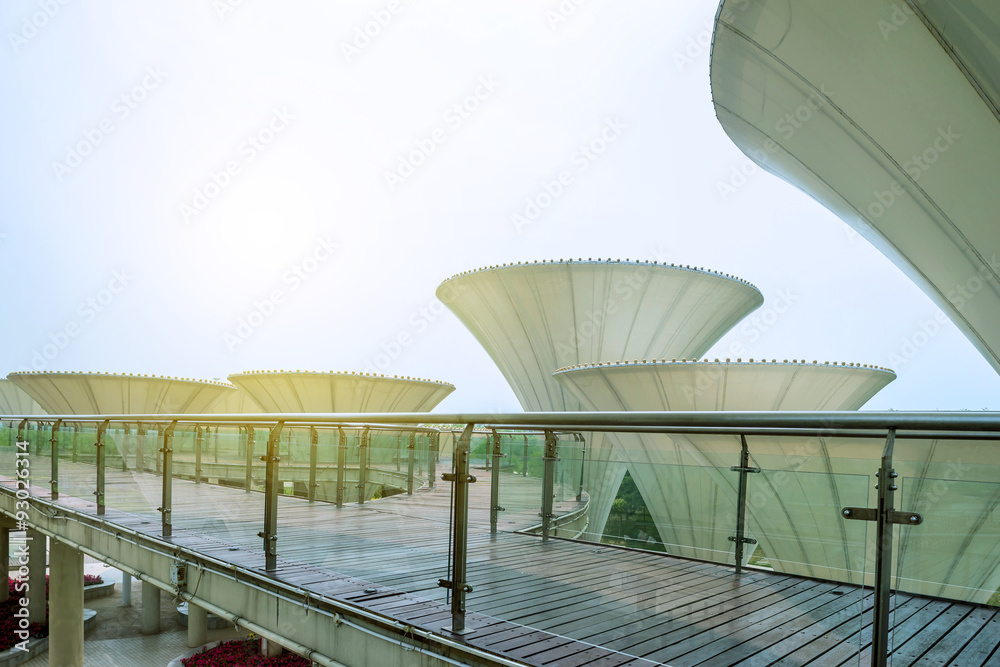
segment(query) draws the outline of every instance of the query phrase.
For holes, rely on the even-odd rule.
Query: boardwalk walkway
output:
[[[469,625],[477,629],[462,641],[536,665],[835,665],[867,664],[871,637],[871,595],[856,587],[756,570],[736,577],[729,567],[645,552],[564,540],[548,540],[511,531],[537,522],[538,481],[504,474],[500,534],[489,534],[489,472],[479,470],[472,491],[469,542]],[[278,541],[279,569],[273,576],[321,595],[332,596],[437,632],[450,621],[444,591],[436,582],[448,576],[450,486],[439,482],[436,488],[342,508],[285,496],[279,497]],[[1000,665],[1000,619],[998,609],[899,594],[895,596],[893,665]],[[173,542],[225,561],[256,568],[264,566],[260,537],[264,495],[220,486],[174,480]],[[107,470],[107,520],[153,535],[159,535],[160,476]],[[60,461],[61,505],[93,514],[94,467]],[[35,470],[44,470],[46,464],[38,457]],[[572,498],[563,501],[564,510],[575,505]]]

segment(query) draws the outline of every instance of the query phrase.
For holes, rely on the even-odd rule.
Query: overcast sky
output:
[[[859,362],[892,367],[900,377],[867,404],[866,409],[998,409],[1000,380],[967,340],[896,267],[813,199],[752,165],[725,135],[714,116],[709,87],[709,45],[716,2],[521,0],[496,3],[390,1],[337,3],[301,0],[177,0],[173,2],[8,0],[2,4],[0,190],[0,257],[5,268],[2,369],[134,372],[210,379],[252,369],[369,370],[449,381],[458,387],[439,410],[519,410],[501,374],[469,332],[433,298],[439,282],[461,271],[509,261],[578,257],[647,259],[695,265],[737,275],[760,288],[765,305],[718,343],[708,356],[758,357]]]

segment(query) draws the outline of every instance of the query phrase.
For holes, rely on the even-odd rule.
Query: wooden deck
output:
[[[489,472],[478,470],[479,483],[472,485],[468,580],[475,590],[468,596],[468,625],[477,629],[461,641],[536,665],[823,665],[869,664],[872,610],[870,590],[757,570],[736,577],[730,567],[608,546],[540,538],[510,531],[537,522],[537,480],[504,475],[501,504],[518,511],[501,514],[501,534],[489,535]],[[273,576],[314,593],[342,599],[436,632],[451,622],[444,591],[436,583],[447,576],[450,488],[441,482],[437,488],[343,508],[282,496],[279,503],[279,569]],[[1000,609],[899,594],[895,598],[892,665],[952,665],[956,667],[1000,665]],[[225,561],[256,568],[264,566],[260,540],[263,494],[175,479],[173,495],[174,542]],[[160,477],[107,470],[107,520],[155,535],[159,534]],[[93,466],[60,461],[61,503],[92,513]]]

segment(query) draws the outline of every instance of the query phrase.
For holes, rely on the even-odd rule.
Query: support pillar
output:
[[[46,616],[46,562],[47,558],[46,549],[46,535],[30,529],[26,531],[26,543],[28,551],[28,566],[29,570],[28,581],[28,610],[30,623],[44,623]]]
[[[279,644],[265,638],[261,638],[261,653],[264,657],[273,658],[280,656],[283,649]]]
[[[207,643],[208,621],[208,612],[204,609],[188,601],[188,607],[187,644],[189,648],[195,648]]]
[[[128,607],[132,606],[131,586],[132,582],[132,578],[130,574],[123,572],[122,575],[122,607]]]
[[[84,655],[84,562],[83,553],[53,538],[51,553],[50,595],[52,600],[49,623],[49,665],[82,667]]]
[[[160,631],[160,589],[148,582],[143,582],[142,587],[141,633],[145,635],[158,634]]]
[[[5,564],[9,563],[10,545],[10,527],[0,526],[0,556]],[[6,602],[9,598],[9,587],[5,581],[0,586],[0,602]]]

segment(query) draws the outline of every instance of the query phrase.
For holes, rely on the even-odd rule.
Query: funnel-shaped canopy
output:
[[[556,411],[585,409],[583,404],[552,377],[554,371],[568,365],[605,360],[636,359],[701,355],[744,316],[760,306],[763,299],[757,288],[738,278],[702,269],[644,262],[623,261],[563,260],[550,262],[503,265],[459,274],[442,283],[436,292],[483,346],[505,376],[525,411]],[[590,532],[602,532],[625,471],[609,442],[601,434],[592,434],[588,443],[585,487],[590,495]]]
[[[228,376],[229,380],[254,400],[265,412],[346,413],[375,412],[428,412],[456,388],[452,384],[414,378],[378,376],[359,373],[294,371],[252,371]]]
[[[156,376],[95,373],[32,372],[10,373],[7,378],[32,397],[50,414],[195,414],[207,412],[212,404],[234,389],[226,383]]]
[[[996,177],[1000,170],[1000,6],[995,0],[950,0],[946,2],[873,2],[866,0],[807,2],[725,0],[716,21],[711,64],[711,84],[716,113],[724,129],[740,149],[761,166],[810,194],[868,239],[936,302],[999,372],[1000,365],[1000,225],[995,224],[1000,198]]]
[[[855,410],[896,377],[891,370],[859,365],[810,364],[794,360],[768,363],[670,362],[589,365],[560,370],[554,376],[592,410],[660,410],[683,411],[718,410],[797,410]],[[624,434],[615,436],[668,551],[675,554],[732,563],[739,475],[729,469],[740,464],[741,439],[729,436]],[[748,526],[777,571],[849,581],[859,579],[865,556],[863,525],[844,532],[839,508],[854,503],[842,498],[840,480],[832,476],[788,474],[798,469],[782,457],[801,443],[755,437],[748,438],[751,455],[765,472],[750,478]],[[865,461],[866,474],[875,470],[880,451],[873,451],[874,461]],[[779,484],[772,478],[775,471],[784,472]],[[867,478],[862,478],[860,490],[867,495]],[[821,457],[826,454],[819,448],[809,455]],[[861,541],[855,540],[858,527],[862,532]],[[866,496],[853,502],[866,503]]]
[[[0,379],[0,414],[7,415],[26,415],[45,414],[44,409],[28,394],[18,387],[12,381],[5,379]]]

